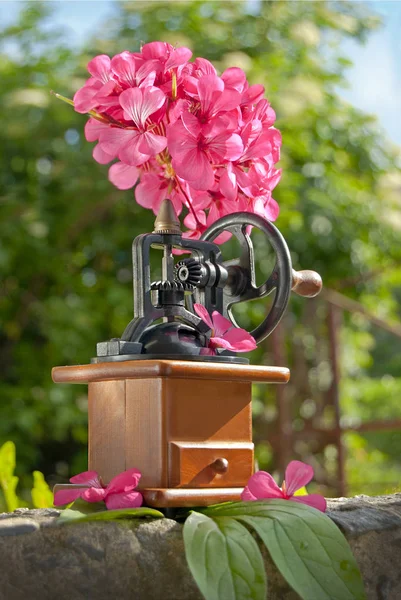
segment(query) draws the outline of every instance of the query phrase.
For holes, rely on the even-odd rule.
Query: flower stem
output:
[[[178,187],[184,196],[187,202],[188,207],[189,209],[192,213],[199,229],[202,225],[199,221],[197,217],[196,213],[193,208],[192,204],[188,196],[183,188],[180,183],[177,176],[174,177],[177,187]]]

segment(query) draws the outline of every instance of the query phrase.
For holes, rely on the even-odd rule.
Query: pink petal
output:
[[[85,501],[93,503],[94,502],[100,502],[104,500],[106,495],[106,490],[102,488],[103,489],[93,488],[95,487],[90,487],[83,492],[81,496]]]
[[[169,119],[171,124],[175,123],[179,119],[183,113],[188,111],[189,101],[181,98],[176,101],[171,103],[169,107]]]
[[[181,162],[178,162],[174,156],[172,164],[176,173],[185,180],[190,182],[191,186],[198,190],[206,190],[211,188],[214,183],[214,172],[205,153],[197,148],[194,148],[186,153]]]
[[[238,120],[234,120],[227,115],[219,115],[214,117],[206,123],[202,123],[201,130],[204,137],[207,138],[209,143],[215,138],[222,135],[224,139],[227,139],[232,132],[232,129],[237,129],[238,125]]]
[[[292,497],[295,492],[308,484],[312,480],[314,472],[311,466],[300,461],[291,461],[288,465],[286,469],[285,474],[286,494]]]
[[[157,135],[150,132],[144,132],[141,136],[139,146],[139,151],[143,153],[151,156],[155,156],[161,152],[166,148],[167,144],[167,138],[163,136]]]
[[[244,126],[240,134],[243,141],[244,146],[247,147],[252,143],[259,138],[263,130],[263,127],[261,121],[256,119],[253,119]]]
[[[264,215],[267,220],[274,221],[276,220],[279,214],[280,210],[278,203],[277,203],[272,197],[266,206],[265,204],[265,215]]]
[[[215,350],[212,348],[201,348],[199,354],[203,356],[207,355],[211,356],[215,356],[216,354]],[[192,239],[194,239],[193,237]]]
[[[157,111],[162,108],[165,103],[166,99],[165,95],[159,88],[150,86],[145,89],[143,94],[142,117],[144,123],[148,117]]]
[[[240,158],[243,152],[243,145],[241,137],[237,134],[232,134],[230,135],[223,135],[217,136],[210,141],[209,146],[209,150],[217,154],[218,157],[230,161],[234,161]]]
[[[106,490],[108,495],[112,493],[128,492],[135,488],[138,484],[141,477],[141,472],[137,469],[133,468],[121,473],[113,478],[107,486]]]
[[[117,188],[121,190],[125,190],[129,189],[133,187],[137,181],[139,176],[139,171],[135,166],[131,166],[121,162],[117,162],[110,167],[108,175],[109,181],[114,184]]]
[[[155,79],[157,75],[161,70],[161,64],[159,60],[148,60],[141,66],[137,72],[136,76],[136,80],[137,84],[140,84],[140,87],[153,86]]]
[[[181,118],[167,128],[167,134],[168,148],[170,153],[173,158],[180,162],[185,159],[185,155],[191,150],[197,147],[197,137],[189,133],[182,120],[182,115]]]
[[[216,337],[222,337],[227,331],[233,327],[233,323],[223,316],[217,311],[213,311],[212,316],[213,326],[215,333]]]
[[[164,68],[164,72],[168,71],[168,70],[182,65],[190,60],[192,56],[192,51],[185,47],[179,47],[171,52],[169,57],[165,64]]]
[[[184,219],[184,225],[190,229],[197,229],[200,223],[202,228],[202,232],[206,230],[206,215],[204,211],[199,209],[200,210],[196,210],[196,215],[198,222],[197,222],[192,213],[192,211],[188,213]],[[198,237],[192,239],[198,239],[199,235]]]
[[[224,81],[226,88],[235,88],[238,92],[242,92],[244,88],[246,81],[246,76],[243,70],[237,67],[232,67],[225,70],[221,76],[221,79]]]
[[[187,112],[183,112],[181,116],[182,122],[185,128],[190,135],[196,138],[198,137],[201,131],[201,126],[197,117],[190,112],[186,111]]]
[[[110,80],[101,87],[94,98],[96,100],[96,104],[103,109],[110,106],[119,107],[119,101],[118,97],[115,93],[116,83],[114,80]]]
[[[224,335],[224,339],[229,342],[233,350],[239,352],[247,352],[256,349],[257,345],[255,340],[246,330],[239,328],[234,327],[228,331]]]
[[[140,492],[130,491],[132,492],[128,492],[116,493],[108,495],[105,501],[108,510],[140,507],[143,502],[143,498]]]
[[[194,309],[196,313],[210,328],[211,329],[213,329],[213,323],[211,318],[207,310],[203,305],[195,303],[194,305]]]
[[[290,500],[305,504],[313,507],[322,512],[325,512],[327,507],[327,503],[324,497],[318,494],[308,494],[310,495],[298,496],[291,496]]]
[[[92,153],[94,160],[100,164],[107,164],[113,160],[116,157],[107,153],[102,149],[101,144],[97,144],[94,148]]]
[[[230,232],[226,232],[226,231],[217,236],[214,240],[213,243],[220,245],[231,239],[232,235]]]
[[[194,68],[194,72],[199,78],[199,75],[205,76],[206,75],[216,75],[216,70],[211,62],[206,59],[199,57],[193,62]]]
[[[144,127],[147,119],[154,113],[163,106],[166,97],[160,89],[151,86],[144,89],[142,88],[130,88],[122,92],[119,97],[119,101],[122,108],[123,108],[127,118],[133,120],[137,127]]]
[[[254,501],[258,499],[250,492],[250,491],[248,487],[249,486],[246,486],[241,494],[241,501]]]
[[[83,472],[72,477],[69,481],[74,484],[78,484],[85,485],[89,487],[94,487],[101,488],[102,486],[97,472],[92,470],[92,471]]]
[[[83,493],[85,488],[77,488],[73,489],[66,489],[57,491],[54,496],[54,506],[62,506],[74,502],[77,498],[81,497],[82,493]]]
[[[237,197],[238,191],[235,173],[233,172],[231,166],[229,162],[227,168],[223,170],[223,173],[220,177],[220,192],[229,200],[234,202]]]
[[[273,498],[284,498],[284,495],[282,491],[278,486],[271,475],[269,473],[262,471],[258,471],[249,479],[247,488],[248,487],[249,491],[256,499]]]
[[[218,98],[216,98],[212,109],[212,114],[216,114],[221,111],[229,111],[234,109],[240,105],[241,96],[236,90],[232,89],[227,89],[222,92]]]
[[[135,198],[138,204],[146,208],[152,209],[156,213],[159,208],[162,201],[168,197],[168,185],[164,184],[168,182],[163,182],[159,175],[152,173],[145,173],[141,178],[141,180],[135,191]]]
[[[135,136],[132,136],[131,140],[122,145],[118,153],[118,158],[123,162],[130,165],[134,166],[138,166],[143,164],[150,159],[150,155],[142,153],[139,149],[141,142],[141,134],[138,134],[138,132],[132,132],[136,134]]]
[[[182,192],[177,192],[176,190],[172,190],[170,193],[170,199],[173,205],[176,215],[179,216],[182,210],[184,200],[185,200],[181,193]],[[159,204],[155,213],[156,215],[160,206],[160,205]],[[168,193],[168,188],[166,188],[166,189]]]
[[[110,66],[111,62],[109,57],[106,55],[99,55],[94,58],[88,63],[87,68],[90,74],[96,79],[105,83],[110,80]]]
[[[85,125],[84,131],[85,133],[85,137],[88,142],[93,142],[98,140],[101,133],[107,129],[109,129],[109,126],[93,118],[90,118]]]
[[[102,87],[101,83],[96,81],[96,85],[86,85],[79,89],[75,94],[73,98],[74,106],[75,111],[79,113],[86,113],[94,108],[97,104],[95,97],[98,91]]]
[[[265,89],[261,84],[254,84],[244,91],[241,98],[241,103],[243,104],[250,103],[254,104],[258,102],[263,96]]]
[[[120,80],[125,82],[132,87],[136,85],[135,75],[136,73],[136,62],[134,57],[129,51],[125,51],[113,57],[111,61],[111,70]]]
[[[202,108],[202,112],[208,113],[214,110],[214,105],[218,97],[217,92],[223,92],[224,88],[224,83],[222,79],[216,75],[204,75],[198,82],[198,92]]]
[[[209,347],[214,349],[215,348],[222,348],[227,350],[234,351],[234,349],[229,342],[224,339],[224,338],[216,336],[217,337],[211,337],[209,341]]]
[[[168,50],[174,48],[169,44],[162,42],[157,41],[153,42],[147,43],[142,46],[141,53],[145,60],[163,58],[167,57]]]
[[[139,136],[139,132],[134,130],[118,128],[116,127],[109,127],[100,133],[99,142],[101,144],[103,151],[111,155],[116,156],[122,147],[134,141]]]

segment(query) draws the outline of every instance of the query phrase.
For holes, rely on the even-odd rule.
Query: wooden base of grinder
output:
[[[117,474],[134,467],[141,471],[142,477],[138,490],[143,493],[145,504],[154,507],[182,507],[201,506],[240,499],[240,495],[253,471],[253,455],[251,401],[251,382],[272,383],[287,383],[290,372],[285,368],[169,360],[145,360],[106,363],[54,368],[52,372],[53,380],[60,383],[89,383],[88,412],[89,440],[88,445],[88,469],[97,471],[106,485]]]

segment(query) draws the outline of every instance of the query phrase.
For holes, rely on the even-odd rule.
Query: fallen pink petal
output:
[[[139,483],[141,476],[141,471],[133,468],[114,476],[106,487],[102,483],[97,472],[93,471],[84,472],[75,476],[70,479],[71,484],[80,484],[83,487],[59,490],[55,493],[54,500],[54,506],[63,506],[72,502],[80,498],[89,503],[96,503],[104,501],[109,510],[120,508],[132,508],[141,506],[143,501],[141,493],[134,490]]]
[[[241,498],[242,501],[251,501],[269,499],[284,499],[306,504],[322,512],[326,511],[327,504],[325,498],[318,494],[295,495],[295,493],[309,483],[313,477],[313,469],[311,466],[299,461],[291,461],[287,467],[285,474],[286,478],[281,488],[277,484],[272,476],[268,473],[264,471],[259,471],[252,475],[242,493]]]
[[[244,329],[233,327],[232,323],[222,315],[215,310],[210,317],[206,308],[199,304],[194,304],[194,309],[197,315],[208,325],[212,332],[207,349],[202,349],[201,354],[216,354],[216,349],[220,348],[236,352],[248,352],[254,350],[257,346],[255,339]]]

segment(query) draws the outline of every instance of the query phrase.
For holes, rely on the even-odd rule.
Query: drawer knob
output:
[[[217,458],[211,465],[212,468],[216,474],[223,474],[227,472],[229,464],[227,459],[223,458]]]

